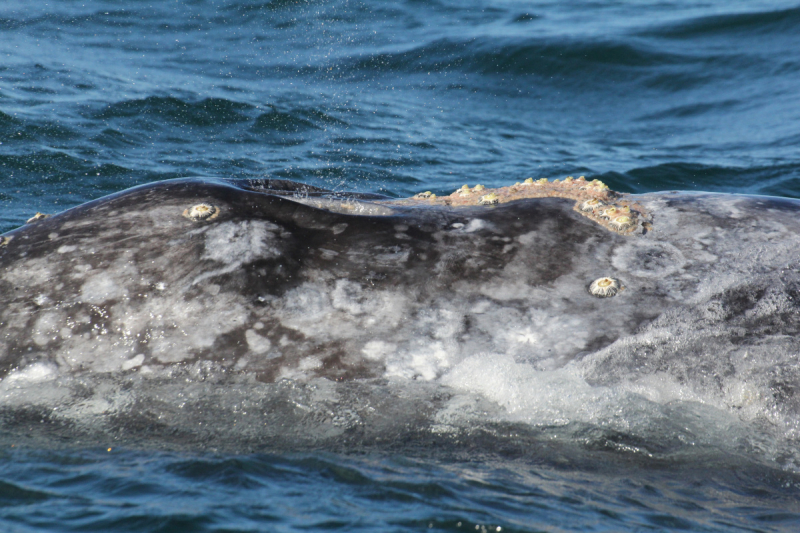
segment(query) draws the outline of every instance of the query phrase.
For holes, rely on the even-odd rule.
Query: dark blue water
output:
[[[0,233],[18,226],[37,211],[53,213],[137,184],[184,176],[273,177],[297,180],[338,190],[369,191],[404,197],[425,189],[446,194],[465,183],[498,186],[528,178],[587,175],[628,193],[670,189],[722,191],[800,197],[800,6],[795,2],[710,0],[706,1],[347,1],[38,1],[5,0],[0,6]],[[574,435],[564,444],[525,450],[511,430],[491,435],[465,435],[454,450],[453,440],[349,450],[178,450],[145,441],[118,450],[113,442],[6,444],[0,459],[0,529],[11,531],[262,531],[266,530],[477,531],[797,531],[800,527],[798,467],[760,448],[721,460],[713,438],[696,451],[654,451],[622,439]]]

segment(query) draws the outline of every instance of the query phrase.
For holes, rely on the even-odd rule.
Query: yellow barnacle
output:
[[[618,279],[607,277],[603,277],[595,280],[591,283],[588,289],[590,293],[594,296],[601,298],[613,297],[620,291],[622,287]]]
[[[496,193],[492,192],[481,197],[478,202],[479,205],[490,205],[499,203],[499,198]]]
[[[612,218],[618,215],[619,211],[617,207],[613,206],[610,207],[601,212],[601,216],[605,217],[606,218]]]
[[[437,196],[430,191],[424,191],[426,192],[422,192],[415,195],[414,198],[421,199],[433,199]]]
[[[472,192],[471,191],[468,185],[464,184],[461,188],[456,191],[457,192],[461,195],[464,196],[468,195]]]
[[[478,184],[472,189],[473,192],[477,192],[482,191],[486,188],[483,185],[479,184]]]
[[[631,228],[635,225],[635,221],[630,216],[622,214],[615,217],[611,219],[609,223],[615,230],[620,231],[625,231]]]
[[[571,176],[568,176],[568,177],[564,179],[564,183],[567,184],[572,184],[574,180]]]
[[[202,203],[193,206],[184,210],[183,215],[184,217],[194,221],[209,221],[214,219],[219,215],[220,211],[218,207],[208,204]]]
[[[532,177],[530,177],[526,179],[525,178],[524,183],[526,185],[530,185],[534,183],[534,181]]]
[[[13,238],[13,236],[6,236],[4,237],[0,237],[0,248],[7,246],[11,241]]]
[[[535,184],[538,185],[543,185],[548,184],[548,180],[546,178],[542,178],[540,179],[535,181]]]

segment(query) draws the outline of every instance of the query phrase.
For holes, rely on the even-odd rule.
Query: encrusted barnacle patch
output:
[[[194,221],[209,221],[214,219],[220,214],[220,209],[216,206],[204,203],[200,203],[184,210],[183,216]]]
[[[437,196],[430,191],[424,191],[426,192],[422,192],[415,195],[414,198],[423,199],[435,199],[436,197]]]
[[[589,285],[588,290],[590,294],[599,298],[606,298],[615,296],[623,287],[618,279],[609,277],[603,277],[595,280]]]
[[[33,217],[29,218],[26,222],[26,224],[31,224],[45,219],[50,217],[52,215],[41,213],[42,212],[37,212]]]
[[[11,241],[13,238],[13,236],[6,236],[4,237],[0,237],[0,248],[7,246]]]
[[[487,205],[500,204],[522,199],[541,198],[562,198],[575,200],[574,209],[582,215],[610,231],[623,235],[638,235],[652,230],[652,217],[639,205],[634,203],[623,194],[610,190],[608,186],[599,180],[587,181],[583,175],[577,178],[569,176],[564,179],[551,181],[545,178],[536,180],[530,178],[506,187],[488,189],[481,185],[470,188],[467,184],[446,197],[427,196],[427,192],[402,200],[390,200],[391,204],[412,205],[425,199],[426,204],[438,205],[454,208],[478,205]],[[478,192],[482,193],[477,199],[473,195]]]
[[[491,205],[499,203],[499,198],[496,193],[492,192],[483,196],[481,196],[478,202],[479,205]]]

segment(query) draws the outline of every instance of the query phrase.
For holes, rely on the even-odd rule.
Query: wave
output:
[[[107,121],[111,120],[142,121],[142,116],[148,125],[145,129],[150,130],[158,128],[160,124],[183,127],[218,128],[237,125],[248,126],[249,133],[258,135],[273,133],[288,134],[323,129],[329,126],[346,126],[346,122],[335,117],[324,111],[313,107],[295,107],[287,110],[273,104],[259,106],[222,98],[207,98],[197,101],[190,101],[175,97],[150,96],[145,98],[118,102],[109,105],[91,115],[93,119]],[[104,131],[103,137],[113,144],[120,143],[119,135],[114,135],[108,131]],[[124,130],[128,136],[131,130],[131,124],[126,124]],[[138,128],[134,125],[134,129],[141,129],[141,123]]]
[[[674,189],[778,196],[800,198],[800,164],[794,163],[771,166],[733,167],[709,165],[687,162],[673,162],[646,167],[636,168],[623,173],[609,172],[596,176],[613,188],[638,193],[642,193]]]
[[[693,39],[714,36],[721,36],[740,37],[744,35],[756,36],[789,34],[796,37],[800,32],[800,7],[790,9],[762,12],[742,13],[705,16],[662,26],[642,32],[642,34],[676,39]]]
[[[81,137],[77,132],[57,122],[46,120],[40,120],[22,119],[0,112],[0,137],[4,144],[10,144],[27,141],[58,141],[73,140]]]
[[[373,72],[430,72],[464,71],[485,74],[503,74],[549,76],[584,76],[588,73],[600,73],[608,71],[678,64],[698,61],[689,56],[661,51],[642,43],[634,43],[609,40],[570,40],[491,38],[482,37],[463,41],[446,38],[401,52],[376,54],[357,60],[351,67],[358,70]]]
[[[232,124],[251,120],[245,113],[253,109],[252,105],[220,98],[208,98],[195,102],[190,102],[174,97],[165,97],[151,96],[143,99],[127,100],[108,105],[104,110],[95,114],[94,118],[101,120],[107,120],[117,118],[127,118],[143,116],[158,117],[180,125],[205,127]]]

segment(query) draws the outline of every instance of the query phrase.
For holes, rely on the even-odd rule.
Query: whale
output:
[[[318,392],[346,385],[361,399],[371,396],[363,387],[411,384],[477,392],[484,401],[512,410],[530,397],[514,388],[525,375],[528,390],[548,386],[533,378],[569,369],[588,388],[620,386],[652,400],[687,399],[710,403],[740,417],[794,426],[800,407],[800,201],[784,198],[673,191],[636,195],[614,192],[601,182],[569,177],[562,181],[530,180],[503,187],[465,186],[446,196],[427,192],[403,199],[376,194],[333,191],[282,179],[181,178],[136,187],[48,216],[37,214],[25,225],[0,236],[0,381],[6,406],[36,403],[83,405],[78,382],[112,380],[114,390],[147,389],[148,383],[205,380],[226,378],[283,391],[309,384]],[[69,402],[62,389],[65,378],[71,380]],[[373,396],[370,409],[391,401]]]

